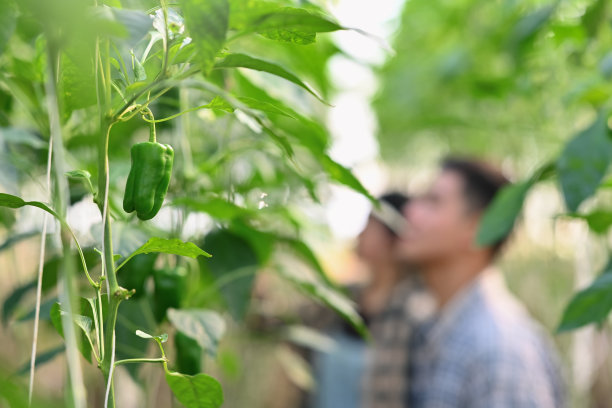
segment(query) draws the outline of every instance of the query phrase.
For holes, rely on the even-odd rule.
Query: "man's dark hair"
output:
[[[476,159],[464,158],[451,157],[444,159],[441,166],[444,171],[450,171],[454,172],[460,176],[464,183],[464,196],[469,210],[473,212],[482,212],[489,206],[499,191],[505,186],[509,184],[509,181],[499,169],[484,162]],[[490,247],[494,255],[498,254],[509,236],[506,236]]]

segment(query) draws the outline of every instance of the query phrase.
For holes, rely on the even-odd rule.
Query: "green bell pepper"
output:
[[[149,220],[157,214],[161,207],[168,189],[172,171],[174,152],[171,146],[149,141],[136,144],[131,148],[131,169],[127,180],[123,204],[124,210],[128,213],[136,211],[138,218],[142,220]]]

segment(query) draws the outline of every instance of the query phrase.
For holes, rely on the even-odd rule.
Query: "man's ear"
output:
[[[469,236],[472,247],[477,248],[476,239],[482,218],[483,212],[481,211],[475,211],[467,215],[466,220],[466,232]]]

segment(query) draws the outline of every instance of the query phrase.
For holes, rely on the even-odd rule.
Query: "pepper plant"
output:
[[[202,352],[213,356],[225,329],[224,310],[237,320],[244,319],[255,272],[264,265],[273,265],[276,251],[292,253],[315,272],[310,278],[288,273],[280,274],[302,291],[331,307],[362,331],[364,327],[351,305],[328,279],[310,248],[301,239],[302,220],[292,208],[293,201],[317,201],[323,184],[331,179],[372,198],[350,171],[328,156],[329,137],[319,118],[332,88],[325,74],[326,61],[339,50],[320,34],[345,29],[313,3],[297,6],[289,1],[221,0],[182,0],[177,3],[130,0],[101,0],[3,1],[0,5],[0,75],[2,172],[16,176],[0,180],[0,221],[9,231],[20,224],[12,211],[29,206],[44,211],[38,278],[16,289],[3,304],[3,323],[16,319],[35,322],[31,362],[23,372],[30,372],[30,404],[35,381],[38,324],[47,318],[65,341],[65,346],[38,353],[42,362],[65,350],[69,369],[67,403],[78,408],[87,405],[79,354],[99,368],[105,385],[104,406],[115,406],[114,367],[126,364],[134,375],[141,364],[158,364],[177,401],[188,407],[219,407],[224,399],[219,381],[199,371]],[[72,204],[94,202],[99,212],[99,224],[93,223],[87,246],[68,220]],[[22,199],[20,188],[45,178],[42,200]],[[205,214],[214,226],[203,240],[200,231],[187,231],[193,218]],[[176,360],[172,362],[166,355],[167,330],[175,331]],[[37,233],[36,229],[8,238],[2,250]],[[37,293],[30,314],[27,294]],[[158,346],[153,355],[147,354],[148,342]],[[308,77],[317,90],[300,77]]]

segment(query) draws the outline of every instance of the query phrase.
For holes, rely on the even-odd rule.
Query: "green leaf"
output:
[[[33,206],[41,209],[47,212],[52,215],[58,219],[60,219],[57,213],[45,204],[41,202],[35,201],[25,201],[20,197],[4,193],[0,193],[0,207],[6,207],[14,209],[20,208],[24,206]]]
[[[86,170],[74,170],[66,173],[66,177],[73,179],[82,180],[85,184],[87,188],[90,193],[95,194],[95,190],[91,182],[91,174]]]
[[[151,335],[139,329],[135,331],[135,334],[139,337],[145,339],[154,339],[158,340],[162,343],[163,343],[167,342],[168,338],[168,336],[165,332],[160,335]]]
[[[476,239],[477,245],[483,247],[494,245],[506,237],[511,231],[522,209],[523,203],[529,191],[533,184],[530,180],[504,187],[497,195],[482,217]]]
[[[198,52],[196,56],[204,75],[208,75],[214,64],[214,60],[218,53],[223,47],[228,27],[229,13],[229,5],[227,0],[181,0],[180,2],[186,26]]]
[[[146,81],[147,77],[147,75],[144,67],[140,61],[132,54],[133,62],[134,82],[139,82]]]
[[[259,100],[254,98],[246,97],[238,97],[239,100],[250,108],[264,112],[269,113],[281,115],[295,119],[297,119],[297,115],[294,112],[287,108],[273,103]]]
[[[217,95],[213,99],[209,104],[208,104],[204,106],[210,109],[223,111],[231,113],[233,113],[235,109],[234,108],[231,104],[221,97]]]
[[[283,272],[282,276],[310,297],[328,306],[354,327],[363,337],[368,338],[369,334],[367,329],[362,319],[356,310],[354,302],[333,288],[324,285],[315,281],[309,281],[297,274],[293,273]]]
[[[230,27],[238,31],[237,36],[256,32],[267,38],[278,41],[302,45],[310,44],[316,41],[316,34],[322,32],[329,32],[346,29],[329,17],[313,11],[291,7],[279,7],[275,4],[264,2],[251,2],[243,0],[231,0]]]
[[[204,251],[194,244],[190,242],[184,242],[179,239],[168,239],[156,237],[151,238],[143,245],[127,257],[122,264],[117,267],[117,271],[122,267],[133,257],[139,254],[145,254],[157,252],[190,257],[195,259],[200,256],[209,257],[213,256]]]
[[[592,231],[597,234],[605,234],[612,225],[612,212],[604,210],[595,210],[587,214],[571,214],[569,215],[575,218],[579,218],[585,220]]]
[[[62,353],[65,349],[65,345],[60,345],[60,346],[53,348],[41,353],[36,356],[36,369],[48,362],[51,362],[57,355]],[[17,375],[24,375],[30,373],[30,362],[29,360],[21,366],[16,372]]]
[[[73,314],[72,319],[75,324],[81,329],[81,335],[78,341],[78,348],[82,355],[91,363],[91,354],[92,350],[91,345],[91,337],[90,335],[92,322],[91,317],[77,314]],[[60,305],[57,301],[52,307],[50,312],[51,322],[58,333],[63,339],[64,335],[64,331],[62,321],[62,316],[66,314],[66,312],[62,311]]]
[[[218,345],[221,338],[225,332],[226,328],[225,322],[219,314],[213,311],[193,309],[183,310],[179,310],[170,308],[167,313],[168,318],[175,328],[187,336],[195,340],[205,352],[212,356],[216,356]]]
[[[217,408],[221,406],[223,402],[223,392],[221,386],[217,380],[205,374],[198,374],[194,376],[186,375],[170,371],[166,371],[165,377],[168,384],[177,400],[187,408]]]
[[[325,154],[320,157],[321,164],[325,172],[334,180],[350,188],[366,197],[374,203],[378,202],[353,174],[349,169],[336,162],[327,155]]]
[[[550,19],[556,9],[556,3],[544,6],[525,16],[517,23],[510,35],[510,46],[513,51],[518,51],[535,38],[535,37]]]
[[[215,69],[238,68],[245,68],[268,73],[285,79],[295,84],[308,92],[322,102],[328,105],[314,90],[295,75],[279,65],[244,54],[235,53],[226,55],[224,58],[216,62],[214,66]]]
[[[282,239],[281,241],[287,244],[307,263],[311,266],[322,280],[327,284],[331,286],[335,286],[336,285],[332,282],[320,263],[315,254],[307,244],[300,240],[287,238],[288,239]]]
[[[85,108],[94,105],[96,102],[94,65],[92,61],[94,56],[88,55],[91,51],[72,47],[64,52],[61,59],[60,82],[62,91],[61,95],[63,103],[64,113],[64,117],[67,119],[74,110]],[[82,47],[88,47],[85,43]]]
[[[612,307],[612,273],[604,273],[597,277],[590,286],[574,295],[574,296],[565,310],[560,324],[557,330],[560,332],[572,330],[586,325],[592,323],[601,323],[606,319]]]
[[[92,174],[85,170],[72,170],[74,171],[70,171],[66,172],[66,176],[70,178],[74,178],[77,179],[81,178],[86,179],[90,179]]]
[[[580,204],[586,199],[595,193],[607,171],[612,158],[612,141],[609,136],[609,132],[606,115],[600,114],[590,127],[582,131],[566,145],[557,163],[560,182],[567,208],[572,212],[576,212]]]
[[[213,278],[217,289],[225,302],[232,316],[237,320],[242,320],[246,314],[251,298],[251,293],[254,282],[254,277],[258,269],[259,264],[257,255],[252,245],[242,237],[230,231],[224,229],[211,232],[204,239],[204,245],[212,250],[215,256],[205,262],[200,262],[200,267],[203,274]]]

